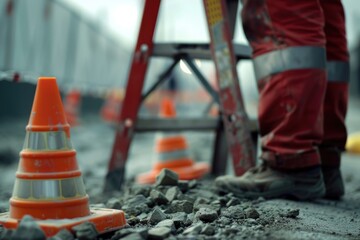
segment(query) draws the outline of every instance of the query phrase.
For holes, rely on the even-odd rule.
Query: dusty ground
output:
[[[342,171],[346,185],[346,196],[340,201],[319,200],[311,202],[301,202],[275,199],[266,201],[261,200],[251,201],[240,199],[239,204],[243,210],[253,208],[260,214],[259,218],[253,219],[245,216],[241,221],[231,218],[226,219],[221,213],[211,225],[217,230],[214,235],[216,239],[226,238],[231,239],[253,238],[262,239],[360,239],[360,156],[344,154],[343,158]],[[106,167],[113,141],[113,131],[96,116],[91,116],[83,119],[83,125],[72,129],[72,141],[78,153],[78,161],[83,173],[85,184],[92,203],[106,203],[108,199],[103,198],[101,192],[103,181],[106,171]],[[11,195],[17,163],[17,156],[22,147],[27,119],[14,119],[0,123],[0,210],[5,212],[8,207],[8,200]],[[136,136],[130,155],[127,167],[127,175],[129,180],[137,173],[147,171],[151,168],[153,146],[154,134],[142,134]],[[213,137],[212,133],[185,133],[191,146],[197,146],[190,149],[194,159],[201,161],[209,161],[211,152],[208,146],[212,144]],[[351,100],[347,121],[349,132],[360,131],[360,101]],[[228,209],[234,203],[233,196],[220,196],[210,190],[215,202],[221,202],[221,212]],[[211,180],[199,181],[196,188],[184,195],[193,195],[194,200],[199,197],[204,189],[212,189]],[[196,217],[193,216],[193,225],[183,226],[177,233],[178,238],[185,239],[199,239],[200,235],[194,238],[183,234],[184,229],[197,224]],[[130,190],[116,196],[123,206],[128,199],[135,196],[124,194]],[[141,226],[146,226],[143,221],[139,223],[133,223],[137,230]],[[298,215],[286,215],[290,212],[296,212],[300,210]],[[149,215],[153,210],[154,204],[150,204]],[[202,238],[213,239],[202,234]],[[129,218],[135,216],[128,213]],[[168,208],[161,205],[162,209]]]

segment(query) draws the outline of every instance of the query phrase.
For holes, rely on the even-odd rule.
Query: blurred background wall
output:
[[[7,72],[18,72],[23,80],[29,82],[35,82],[38,75],[45,75],[56,76],[61,87],[74,87],[84,89],[91,88],[102,89],[117,86],[124,84],[118,79],[124,79],[127,67],[120,63],[129,60],[129,51],[125,49],[120,39],[113,36],[96,21],[92,20],[84,14],[74,10],[72,6],[62,1],[52,0],[36,0],[32,1],[20,0],[1,0],[0,5],[0,47],[1,51],[0,58],[0,70]]]

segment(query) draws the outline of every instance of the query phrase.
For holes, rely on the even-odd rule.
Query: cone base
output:
[[[10,199],[10,209],[9,213],[11,218],[22,219],[24,215],[30,215],[37,219],[62,219],[69,218],[69,219],[81,217],[89,216],[90,212],[89,207],[89,201],[88,196],[83,196],[85,197],[75,199],[71,199],[60,201],[32,201],[24,200],[13,198]]]
[[[179,177],[179,180],[191,180],[200,178],[210,171],[210,166],[206,163],[196,163],[192,166],[173,168],[167,168],[177,173]],[[156,180],[156,176],[160,173],[161,169],[155,170],[155,169],[150,172],[141,174],[139,174],[136,178],[137,183],[142,184],[151,184],[155,182]]]
[[[121,228],[126,225],[126,221],[124,212],[120,210],[108,209],[97,208],[95,209],[90,209],[91,214],[89,216],[70,219],[58,219],[36,220],[36,221],[45,233],[48,238],[54,235],[62,229],[67,229],[71,232],[71,228],[84,222],[93,222],[97,230],[100,234],[117,230]],[[12,229],[16,228],[19,224],[19,220],[10,217],[8,212],[4,213],[0,213],[0,222],[5,228]]]

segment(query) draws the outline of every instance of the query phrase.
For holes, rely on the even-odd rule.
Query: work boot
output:
[[[341,198],[344,194],[344,184],[343,182],[341,173],[339,168],[331,167],[322,167],[322,172],[323,174],[326,191],[324,198],[332,199],[337,200]]]
[[[215,180],[215,184],[220,191],[234,193],[237,197],[256,198],[260,197],[269,198],[293,198],[301,200],[309,200],[323,197],[325,193],[325,187],[322,174],[320,167],[315,167],[299,171],[288,173],[271,168],[264,163],[261,165],[250,169],[243,175],[239,177],[231,176],[225,176],[219,177]]]

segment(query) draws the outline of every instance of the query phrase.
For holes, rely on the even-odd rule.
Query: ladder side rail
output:
[[[135,124],[141,101],[141,96],[147,68],[152,51],[153,45],[153,38],[161,0],[146,0],[144,6],[143,15],[140,27],[138,38],[133,57],[128,79],[123,105],[127,107],[122,107],[116,123],[118,125],[116,128],[115,139],[108,167],[108,172],[106,178],[104,190],[106,192],[114,190],[120,190],[125,177],[125,166],[131,141],[133,136]]]
[[[226,4],[228,16],[229,22],[229,27],[230,35],[231,39],[234,39],[235,35],[236,21],[238,17],[237,13],[239,2],[239,0],[226,0]]]
[[[236,62],[232,40],[232,36],[229,27],[226,2],[225,0],[203,0],[205,9],[211,43],[211,50],[216,70],[219,89],[221,108],[229,150],[232,156],[234,169],[236,175],[242,175],[246,170],[255,165],[255,151],[249,129],[249,120],[245,111],[236,69]]]

